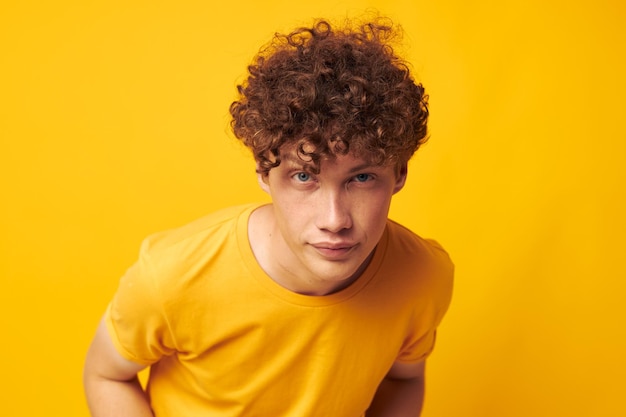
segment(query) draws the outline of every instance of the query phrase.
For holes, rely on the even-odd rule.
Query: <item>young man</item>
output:
[[[87,357],[83,379],[92,416],[207,416],[328,417],[419,416],[422,407],[425,361],[434,344],[436,331],[451,298],[453,266],[444,250],[434,242],[425,240],[387,218],[392,196],[405,185],[408,160],[427,137],[427,98],[421,85],[413,81],[407,67],[391,48],[392,27],[380,21],[338,31],[325,21],[317,21],[313,27],[299,29],[288,35],[278,35],[257,57],[231,108],[233,132],[254,152],[260,187],[271,195],[272,204],[227,208],[180,228],[153,235],[143,243],[139,260],[128,270],[99,327]],[[149,365],[151,375],[145,392],[137,380],[137,373]]]

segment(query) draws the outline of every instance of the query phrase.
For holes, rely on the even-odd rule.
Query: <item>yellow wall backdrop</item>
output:
[[[310,22],[312,17],[356,16],[373,6],[405,27],[405,52],[431,95],[431,139],[411,163],[409,183],[394,202],[391,215],[423,235],[438,238],[451,253],[457,266],[455,298],[440,332],[437,349],[429,362],[425,417],[474,416],[486,417],[625,416],[626,283],[625,249],[626,128],[624,122],[626,87],[626,5],[615,0],[441,1],[404,0],[295,2],[242,0],[219,8],[206,1],[56,1],[4,1],[0,6],[0,173],[1,177],[0,236],[0,414],[4,416],[87,416],[81,385],[82,361],[95,326],[125,269],[134,261],[141,239],[152,232],[182,224],[219,207],[265,198],[255,183],[253,162],[228,131],[228,105],[252,55],[274,32]]]

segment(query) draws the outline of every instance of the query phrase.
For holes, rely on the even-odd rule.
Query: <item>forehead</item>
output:
[[[363,152],[352,152],[342,153],[328,149],[318,153],[312,144],[306,142],[302,142],[298,144],[287,144],[281,147],[279,155],[281,164],[285,163],[293,166],[294,165],[310,168],[319,169],[322,165],[343,164],[356,164],[373,167],[382,167],[386,165],[394,165],[381,163],[380,159],[374,153],[370,154]]]
[[[312,158],[305,155],[300,155],[294,151],[286,154],[281,154],[281,163],[278,168],[282,166],[285,170],[292,169],[298,169],[317,174],[322,174],[332,172],[338,174],[353,174],[359,171],[367,170],[368,171],[383,171],[387,169],[392,169],[392,166],[377,164],[366,158],[350,153],[343,155],[335,155],[321,156],[318,163],[315,163]]]

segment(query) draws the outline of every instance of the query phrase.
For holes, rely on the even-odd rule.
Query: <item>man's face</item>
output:
[[[398,175],[394,166],[378,166],[369,164],[364,159],[347,155],[321,161],[319,174],[313,174],[304,162],[293,152],[281,153],[281,164],[266,175],[259,175],[261,187],[270,194],[273,202],[273,229],[271,237],[271,260],[275,279],[293,291],[317,295],[332,293],[347,286],[360,275],[382,235],[385,228],[392,195],[403,187],[406,177],[406,168]]]

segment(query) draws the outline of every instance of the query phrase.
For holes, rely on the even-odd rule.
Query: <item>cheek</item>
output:
[[[382,234],[388,218],[389,208],[391,199],[390,196],[384,195],[380,195],[379,198],[369,200],[368,204],[363,204],[359,206],[358,214],[359,222],[361,223],[361,227],[366,230],[370,234]]]
[[[374,190],[370,193],[366,195],[363,195],[361,199],[364,203],[365,209],[370,211],[372,216],[380,215],[384,215],[388,212],[391,200],[393,195],[390,191],[389,187],[381,187],[378,189]]]
[[[310,216],[311,211],[310,204],[306,203],[303,198],[298,198],[298,196],[289,196],[282,193],[280,197],[272,199],[278,223],[285,232],[289,229],[293,233],[297,232],[306,221],[307,216]]]

